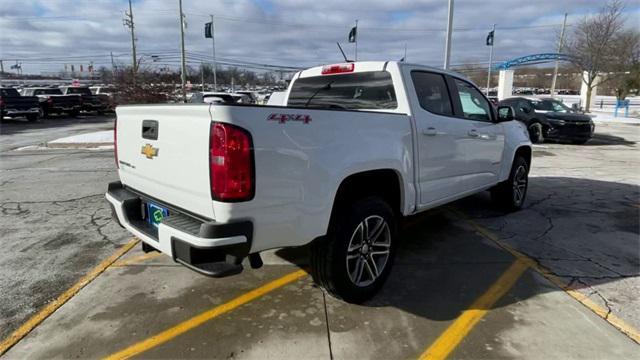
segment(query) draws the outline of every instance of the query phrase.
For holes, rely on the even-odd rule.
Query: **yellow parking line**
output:
[[[486,314],[494,305],[498,300],[508,292],[527,269],[527,265],[518,259],[516,259],[494,284],[454,321],[418,359],[445,359],[459,344],[473,328]]]
[[[159,257],[163,253],[155,252],[149,252],[151,253],[147,253],[140,255],[136,256],[125,259],[119,260],[114,263],[113,263],[111,267],[119,267],[138,264],[141,262]]]
[[[0,355],[2,355],[23,338],[37,326],[68,301],[84,287],[97,277],[107,268],[123,255],[136,245],[140,241],[133,237],[130,241],[121,247],[110,256],[82,277],[70,288],[60,295],[53,301],[48,304],[0,343]]]
[[[609,312],[560,278],[553,274],[553,272],[526,255],[521,253],[505,243],[495,234],[465,216],[460,212],[456,210],[452,210],[457,216],[461,217],[481,235],[487,239],[492,241],[502,248],[509,252],[518,259],[529,266],[552,283],[564,291],[570,296],[612,325],[640,345],[640,331],[620,318]]]
[[[246,293],[228,302],[210,309],[183,322],[124,349],[105,358],[109,360],[120,359],[127,359],[167,342],[180,335],[201,325],[206,322],[254,300],[270,292],[301,278],[307,274],[305,270],[298,270],[284,276]]]

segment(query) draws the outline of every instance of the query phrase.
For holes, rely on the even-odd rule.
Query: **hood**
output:
[[[591,121],[591,117],[587,115],[583,114],[573,113],[551,112],[545,112],[545,116],[550,119],[556,119],[574,122],[587,122]]]

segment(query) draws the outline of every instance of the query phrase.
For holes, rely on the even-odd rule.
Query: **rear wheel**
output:
[[[531,142],[536,144],[545,142],[544,141],[544,137],[543,128],[541,124],[539,123],[534,123],[530,125],[528,130],[529,132]]]
[[[524,157],[518,156],[514,159],[509,178],[505,181],[497,185],[491,190],[492,200],[499,206],[505,210],[510,211],[515,211],[521,209],[525,201],[528,188],[528,181],[529,165]]]
[[[381,288],[389,274],[392,266],[395,253],[395,238],[396,228],[394,214],[388,204],[378,197],[367,197],[354,203],[347,209],[336,217],[335,224],[331,224],[328,236],[323,239],[315,241],[312,246],[311,263],[312,276],[315,282],[327,290],[332,295],[351,303],[360,303],[369,299]]]

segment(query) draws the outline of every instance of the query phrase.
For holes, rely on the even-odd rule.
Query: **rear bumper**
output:
[[[69,112],[78,111],[82,110],[80,105],[69,105],[53,104],[55,105],[45,107],[46,111],[50,113],[62,113]]]
[[[7,108],[2,110],[2,113],[7,116],[16,116],[31,115],[38,114],[39,112],[39,107],[32,107],[34,108],[23,109]]]
[[[114,182],[109,184],[108,190],[105,196],[111,205],[114,218],[119,224],[147,244],[171,257],[176,261],[204,275],[216,277],[221,277],[236,274],[242,271],[242,260],[249,255],[253,233],[253,224],[250,220],[223,224],[209,220],[197,218],[158,200],[150,198],[132,189],[125,187],[119,182]],[[149,200],[155,203],[169,208],[169,216],[164,219],[157,228],[149,224],[145,219],[145,213],[143,204]]]
[[[103,111],[107,110],[108,106],[105,104],[97,103],[99,104],[93,103],[83,103],[82,106],[82,110],[87,111]]]

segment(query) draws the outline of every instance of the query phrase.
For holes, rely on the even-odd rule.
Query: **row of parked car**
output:
[[[76,117],[81,111],[101,113],[113,111],[116,107],[109,87],[62,86],[57,88],[45,87],[24,88],[19,92],[13,88],[0,88],[0,112],[2,118],[24,116],[31,122],[53,114],[66,114]],[[531,141],[535,143],[541,143],[548,139],[562,140],[580,144],[586,143],[593,135],[595,126],[590,116],[583,114],[576,108],[570,108],[557,99],[547,98],[512,97],[498,102],[496,98],[490,97],[495,106],[512,106],[516,119],[524,123],[528,128]],[[234,93],[204,91],[189,93],[189,103],[262,104],[273,105],[284,105],[277,102],[276,98],[262,97],[256,92],[248,91],[238,91]]]
[[[74,117],[78,115],[83,111],[101,114],[113,111],[116,107],[111,93],[102,88],[92,89],[86,86],[61,86],[59,87],[32,87],[24,88],[19,91],[15,88],[5,87],[0,87],[0,119],[20,117],[26,117],[30,122],[55,114],[65,114]]]

